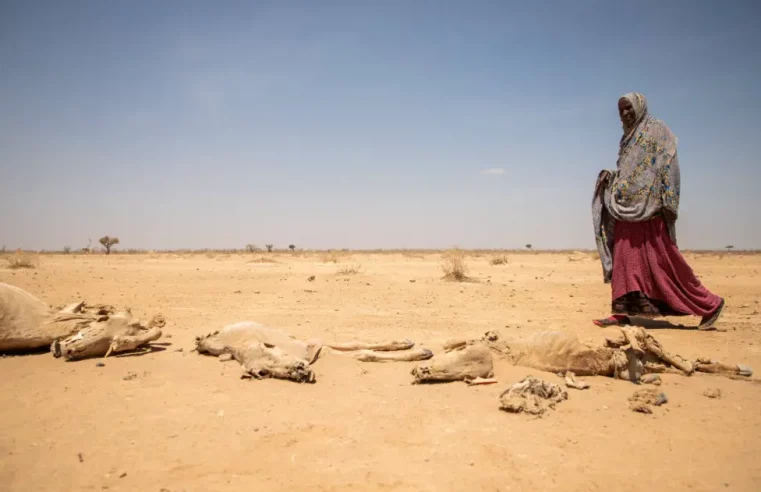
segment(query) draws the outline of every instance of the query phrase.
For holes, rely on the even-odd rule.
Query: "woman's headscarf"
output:
[[[618,99],[627,99],[631,104],[635,113],[635,120],[632,127],[628,128],[622,123],[624,132],[621,143],[626,139],[632,135],[634,129],[635,129],[648,113],[647,100],[643,94],[635,92],[631,92],[624,95]]]
[[[648,220],[665,208],[669,213],[669,218],[675,221],[678,210],[679,188],[679,170],[676,156],[677,140],[665,123],[652,117],[648,111],[646,98],[640,93],[630,93],[623,96],[631,102],[635,112],[635,124],[621,137],[617,169],[612,184],[610,196],[606,198],[606,204],[614,217],[618,220],[634,222]]]

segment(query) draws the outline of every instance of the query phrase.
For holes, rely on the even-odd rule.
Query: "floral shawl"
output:
[[[597,245],[603,268],[605,283],[610,282],[612,275],[613,231],[615,221],[636,222],[647,221],[660,214],[667,222],[671,238],[676,244],[675,223],[677,219],[680,193],[680,174],[677,155],[677,139],[663,122],[654,118],[649,114],[645,97],[637,92],[624,95],[631,102],[635,112],[635,123],[629,133],[625,132],[620,141],[617,171],[602,170],[598,176],[592,204],[593,220]]]

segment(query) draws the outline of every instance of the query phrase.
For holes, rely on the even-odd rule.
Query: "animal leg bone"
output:
[[[137,348],[159,339],[161,337],[162,333],[160,329],[155,327],[133,336],[127,335],[116,335],[112,340],[108,350],[104,358],[108,357],[111,353],[115,353],[133,350]]]
[[[659,342],[649,335],[645,337],[644,344],[647,350],[668,364],[682,371],[687,375],[691,375],[695,371],[693,364],[677,355],[673,355],[664,350],[660,345]]]
[[[361,362],[406,362],[427,360],[433,357],[433,353],[429,349],[417,348],[418,349],[395,352],[383,352],[371,350],[343,351],[337,352],[341,355],[349,356]]]
[[[347,352],[359,351],[363,350],[388,352],[395,351],[406,350],[410,349],[414,346],[413,342],[407,339],[402,340],[396,340],[385,342],[379,342],[375,343],[358,341],[340,342],[327,343],[323,345],[336,351]]]
[[[718,374],[743,376],[748,377],[752,376],[753,372],[752,368],[746,365],[738,364],[730,365],[704,358],[699,358],[695,364],[695,370],[699,372]]]

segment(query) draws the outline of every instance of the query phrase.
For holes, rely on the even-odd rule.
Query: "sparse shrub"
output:
[[[496,266],[499,265],[505,265],[509,263],[508,258],[506,255],[502,255],[494,257],[490,260],[491,264]]]
[[[69,246],[64,246],[63,249],[63,253],[66,254],[70,254],[71,250],[71,247]]]
[[[102,245],[107,255],[109,255],[113,246],[119,244],[119,239],[116,237],[105,236],[99,239],[100,244]]]
[[[336,273],[338,275],[352,275],[360,273],[361,269],[361,264],[356,264],[354,265],[346,265],[339,268]]]
[[[32,269],[37,267],[36,260],[29,255],[19,252],[7,258],[9,264],[9,268],[14,270],[23,268]]]
[[[289,248],[292,252],[295,251],[295,247],[296,249],[295,245],[291,244],[290,243]]]
[[[444,273],[444,279],[461,282],[466,281],[472,281],[472,279],[467,276],[468,269],[465,260],[463,251],[457,248],[447,251],[444,255],[442,269]]]
[[[273,251],[274,245],[272,244],[268,244],[266,245],[267,251],[271,253]]]
[[[338,263],[339,259],[338,254],[332,251],[330,251],[321,256],[321,261],[325,263]]]
[[[262,256],[259,257],[259,258],[251,260],[247,263],[277,263],[277,260],[268,257]]]

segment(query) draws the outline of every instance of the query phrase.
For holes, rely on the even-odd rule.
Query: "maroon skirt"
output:
[[[612,286],[612,310],[614,314],[646,317],[679,316],[691,315],[703,317],[715,313],[722,299],[705,288],[687,263],[670,237],[666,223],[662,217],[656,217],[646,222],[616,222],[614,236]]]

